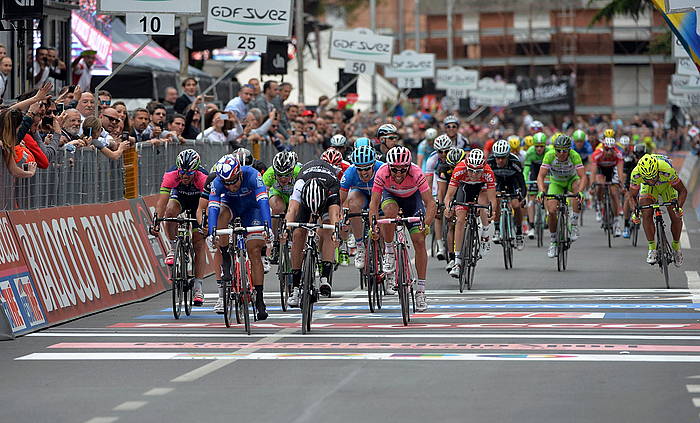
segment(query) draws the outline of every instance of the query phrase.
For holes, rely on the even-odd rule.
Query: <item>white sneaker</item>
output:
[[[351,233],[348,238],[347,241],[347,243],[348,247],[352,249],[357,247],[357,244],[353,234]]]
[[[616,217],[614,220],[613,229],[614,227],[614,237],[619,237],[622,235],[622,231],[620,223],[620,217]]]
[[[437,260],[445,260],[446,254],[446,249],[444,240],[437,240],[438,250],[436,256]]]
[[[460,270],[462,263],[461,259],[456,259],[452,268],[449,272],[449,275],[454,278],[459,278]]]
[[[332,290],[331,286],[326,277],[321,277],[320,279],[320,283],[319,288],[320,294],[326,297],[331,297],[331,290]]]
[[[451,260],[447,263],[446,267],[446,271],[449,272],[450,272],[452,268],[453,268],[455,264],[455,260]]]
[[[218,314],[224,314],[224,301],[222,297],[219,297],[214,307],[214,311]]]
[[[395,271],[395,252],[389,252],[385,251],[383,258],[382,268],[384,273],[389,274],[393,274]]]
[[[266,274],[270,272],[271,268],[270,262],[268,257],[263,255],[262,260],[264,272]]]
[[[657,252],[654,248],[653,250],[648,250],[648,254],[646,260],[647,263],[652,265],[656,263],[657,259]]]
[[[527,237],[532,240],[533,239],[535,238],[535,230],[534,228],[530,228],[527,233]]]
[[[301,295],[300,288],[298,287],[296,288],[292,288],[291,294],[289,296],[287,302],[288,307],[299,307],[300,299]]]
[[[480,249],[483,253],[483,255],[485,255],[490,252],[491,248],[491,244],[489,238],[490,237],[482,237],[481,244],[481,249]]]
[[[422,312],[426,311],[428,307],[427,305],[427,301],[425,292],[416,292],[415,296],[416,304],[416,311],[418,312]]]
[[[677,251],[673,251],[674,263],[675,266],[679,268],[682,266],[683,262],[683,255],[681,251],[679,250]]]
[[[354,258],[355,267],[358,269],[363,269],[365,266],[365,249],[363,248],[358,247]]]
[[[495,230],[493,235],[492,240],[495,244],[499,244],[501,240],[501,235],[499,230]]]
[[[385,295],[393,295],[395,294],[397,289],[394,274],[390,274],[390,277],[389,275],[384,279],[384,283],[386,288],[385,291]]]
[[[598,223],[602,221],[602,213],[600,211],[596,211],[596,222],[598,222]]]
[[[572,223],[571,228],[570,238],[572,242],[577,240],[579,238],[580,234],[579,228],[578,225],[573,225]]]
[[[522,251],[524,248],[524,240],[522,235],[516,235],[516,247],[518,251]]]
[[[551,242],[548,251],[548,256],[549,258],[553,258],[557,257],[557,245],[555,242]]]

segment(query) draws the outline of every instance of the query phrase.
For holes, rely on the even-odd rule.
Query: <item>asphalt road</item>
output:
[[[672,270],[671,289],[665,289],[660,273],[644,263],[645,245],[633,249],[629,240],[615,239],[612,250],[606,247],[603,232],[588,221],[570,254],[569,271],[557,273],[556,263],[530,241],[524,251],[516,253],[514,270],[504,271],[499,246],[479,264],[474,290],[459,295],[456,281],[445,273],[442,262],[430,259],[428,285],[429,310],[413,316],[411,326],[402,327],[396,296],[386,299],[383,311],[369,315],[364,294],[357,290],[357,271],[347,266],[336,273],[333,298],[318,303],[312,334],[301,336],[298,312],[282,313],[275,293],[276,281],[271,273],[266,282],[270,319],[254,326],[254,336],[245,336],[241,327],[224,328],[222,317],[213,313],[215,285],[207,280],[207,302],[188,318],[172,319],[169,294],[88,317],[0,344],[2,418],[3,422],[244,422],[508,422],[698,422],[700,407],[700,315],[695,306],[700,303],[700,227],[693,212],[686,215],[685,267]]]

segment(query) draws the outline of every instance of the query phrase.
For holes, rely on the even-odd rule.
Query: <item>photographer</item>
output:
[[[53,83],[54,87],[54,92],[61,89],[66,84],[67,78],[67,71],[66,64],[62,60],[58,59],[58,53],[56,48],[50,47],[47,49],[49,68],[49,81]]]
[[[48,51],[47,47],[41,46],[36,50],[35,56],[35,60],[33,63],[33,82],[35,87],[41,87],[46,82],[49,77],[50,68],[49,64],[49,60]]]
[[[71,65],[73,73],[73,85],[79,85],[82,91],[89,91],[91,87],[92,69],[96,59],[96,50],[85,50],[73,61]]]

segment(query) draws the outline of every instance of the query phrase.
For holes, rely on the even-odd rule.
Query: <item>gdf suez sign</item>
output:
[[[226,33],[259,35],[286,38],[291,35],[292,0],[238,0],[234,1],[228,0],[209,0],[206,7],[205,26],[205,33]]]
[[[0,19],[5,20],[22,19],[41,18],[43,14],[43,0],[1,0],[2,7]]]
[[[393,48],[393,37],[376,35],[372,31],[362,28],[357,29],[348,31],[332,31],[330,44],[329,57],[335,59],[343,59],[360,62],[391,63]]]

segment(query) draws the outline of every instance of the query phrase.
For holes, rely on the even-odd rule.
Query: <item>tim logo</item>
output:
[[[35,4],[35,0],[14,0],[14,1],[18,6],[25,7],[33,7]]]

